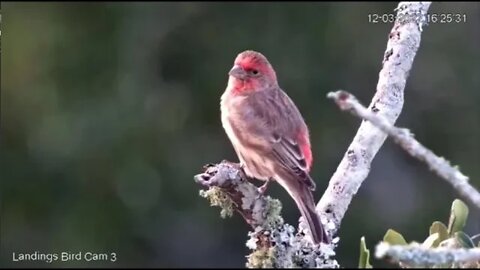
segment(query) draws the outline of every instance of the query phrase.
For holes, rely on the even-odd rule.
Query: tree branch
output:
[[[205,191],[201,190],[200,195],[210,200],[211,205],[222,207],[221,217],[231,216],[234,211],[238,212],[253,229],[249,234],[250,238],[247,242],[247,246],[254,251],[248,257],[247,268],[290,268],[294,267],[311,268],[339,268],[338,263],[331,257],[335,254],[333,250],[336,242],[328,245],[322,244],[318,246],[311,245],[310,234],[300,230],[296,235],[293,227],[284,223],[281,213],[281,203],[276,199],[260,194],[256,186],[250,183],[238,164],[225,161],[220,163],[207,165],[204,172],[193,177],[196,182],[209,190]]]
[[[254,230],[258,226],[263,226],[267,228],[271,227],[277,220],[272,219],[272,217],[279,218],[278,213],[281,206],[279,201],[261,195],[255,186],[248,182],[246,176],[240,168],[239,164],[224,161],[217,165],[210,164],[205,166],[206,171],[194,177],[196,182],[204,187],[209,188],[208,191],[201,191],[200,195],[209,199],[212,205],[222,207],[221,217],[232,216],[233,211],[237,211]]]
[[[412,156],[426,163],[432,171],[452,185],[457,191],[477,207],[480,208],[480,193],[474,187],[470,185],[468,177],[461,173],[457,168],[450,165],[448,161],[443,158],[437,156],[431,151],[417,141],[413,136],[408,129],[404,129],[395,127],[384,117],[375,113],[361,105],[355,97],[346,91],[329,92],[327,97],[333,99],[341,109],[368,121],[390,137],[406,151]]]
[[[400,2],[397,8],[397,19],[388,37],[389,38],[384,56],[382,69],[379,74],[379,80],[376,88],[376,92],[369,107],[370,110],[383,117],[391,124],[395,123],[402,110],[404,99],[404,88],[415,56],[420,44],[422,28],[425,21],[424,16],[427,12],[431,2]],[[330,231],[331,235],[336,233],[352,199],[369,173],[372,160],[375,156],[386,139],[386,134],[369,122],[363,121],[347,151],[330,181],[327,189],[317,206],[317,211],[335,224],[334,228]]]
[[[452,264],[457,265],[462,264],[463,266],[476,268],[477,262],[480,264],[480,248],[472,248],[468,249],[464,248],[452,248],[448,247],[428,248],[423,248],[420,244],[400,245],[391,245],[385,242],[382,242],[377,245],[375,254],[377,258],[382,258],[386,257],[392,261],[416,267],[421,267],[436,266],[448,264]]]

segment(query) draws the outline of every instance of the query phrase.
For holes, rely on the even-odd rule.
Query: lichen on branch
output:
[[[290,268],[294,267],[311,268],[339,268],[338,263],[332,258],[335,254],[333,250],[338,242],[338,238],[330,244],[324,244],[316,245],[312,244],[309,234],[303,230],[296,231],[294,227],[285,223],[281,215],[281,201],[259,193],[258,188],[249,181],[238,164],[225,161],[218,164],[210,164],[205,167],[205,172],[195,176],[193,180],[207,189],[199,191],[201,196],[207,198],[212,206],[217,206],[221,208],[221,217],[231,216],[235,212],[239,213],[252,229],[248,234],[247,247],[253,251],[247,258],[246,266],[250,268]]]

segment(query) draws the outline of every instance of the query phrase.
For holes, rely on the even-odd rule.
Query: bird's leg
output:
[[[245,165],[242,163],[239,164],[240,170],[243,174],[243,175],[247,181],[251,183],[252,182],[253,182],[252,180],[256,179],[254,178],[253,178],[247,175],[246,171],[245,170]]]
[[[268,178],[265,182],[265,183],[261,185],[261,186],[257,188],[258,192],[262,195],[264,194],[268,186],[269,182],[271,182],[272,178]],[[245,165],[242,163],[240,163],[240,168],[246,178],[249,182],[252,182],[253,178],[254,180],[255,178],[248,176],[246,172],[245,171]]]
[[[270,178],[268,178],[262,186],[258,187],[258,192],[262,195],[264,194],[268,186],[272,179]]]
[[[239,167],[241,171],[242,172],[244,177],[248,180],[252,179],[247,175],[247,174],[245,170],[245,166],[244,164],[240,162],[239,165]]]

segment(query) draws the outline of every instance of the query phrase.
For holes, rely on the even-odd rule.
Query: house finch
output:
[[[315,210],[315,203],[312,192],[316,186],[309,174],[312,163],[312,153],[310,148],[309,131],[299,111],[293,102],[283,90],[279,87],[275,71],[265,56],[258,52],[252,51],[244,51],[236,57],[233,68],[229,72],[229,78],[227,87],[221,98],[221,116],[222,124],[228,136],[240,161],[241,166],[248,177],[266,181],[259,189],[260,193],[264,193],[270,181],[276,181],[286,190],[296,203],[301,213],[307,222],[314,242],[318,243],[323,242],[328,243],[329,239]]]

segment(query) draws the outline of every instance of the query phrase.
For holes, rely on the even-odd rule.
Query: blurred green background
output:
[[[297,104],[310,127],[314,159],[313,177],[318,181],[315,197],[319,199],[358,128],[360,121],[338,109],[325,95],[330,91],[345,88],[367,105],[374,93],[391,23],[368,23],[368,14],[392,13],[398,3],[188,3],[25,3],[3,2],[2,6],[1,111],[1,267],[115,266],[123,267],[244,267],[248,227],[239,216],[224,220],[219,218],[219,211],[198,195],[199,187],[192,179],[206,163],[237,159],[220,123],[219,99],[227,84],[227,74],[237,54],[246,49],[258,50],[265,54],[276,69],[281,85]],[[466,13],[467,23],[431,24],[426,28],[406,86],[404,108],[396,125],[410,128],[420,142],[458,165],[476,187],[480,186],[480,3],[433,3],[429,13]],[[431,222],[438,219],[447,222],[451,203],[458,195],[448,184],[431,173],[425,165],[407,155],[388,139],[374,160],[371,172],[353,200],[339,231],[338,262],[345,267],[357,267],[360,237],[364,235],[371,250],[389,227],[402,232],[408,241],[425,239]],[[85,252],[117,253],[117,262],[12,262],[12,253],[35,253]],[[285,219],[296,226],[299,214],[293,202],[278,185],[272,185],[268,193],[283,200]],[[480,212],[470,205],[471,213],[466,232],[470,234],[480,233]],[[373,266],[390,266],[374,259]]]

